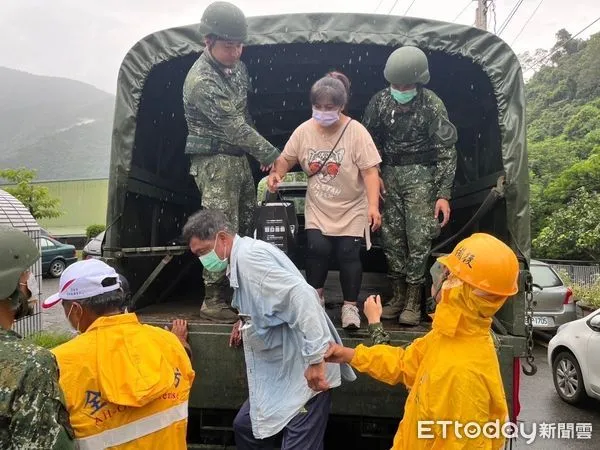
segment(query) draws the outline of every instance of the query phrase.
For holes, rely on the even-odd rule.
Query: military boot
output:
[[[403,310],[406,302],[406,284],[405,279],[395,279],[391,280],[393,295],[392,299],[383,307],[382,315],[382,319],[396,319],[400,314]]]
[[[226,297],[226,292],[218,287],[211,286],[206,288],[206,291],[204,300],[200,310],[200,316],[205,319],[216,322],[223,323],[236,323],[239,319],[238,314],[227,304]]]
[[[419,284],[408,284],[406,294],[406,305],[398,320],[399,324],[410,325],[419,325],[421,318],[421,289],[423,287]]]

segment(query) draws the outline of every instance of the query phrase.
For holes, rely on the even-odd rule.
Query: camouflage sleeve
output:
[[[433,141],[433,149],[436,149],[438,154],[437,161],[435,179],[435,184],[437,188],[437,199],[445,199],[450,200],[455,176],[456,166],[456,153],[455,144],[457,140],[457,132],[455,127],[450,121],[445,107],[442,101],[438,97],[432,94],[432,113],[430,135]]]
[[[196,105],[205,112],[206,116],[211,120],[214,126],[220,129],[225,136],[227,136],[231,144],[240,147],[264,165],[271,165],[279,155],[279,151],[254,129],[248,122],[244,114],[237,110],[234,104],[227,95],[221,91],[217,85],[208,80],[208,83],[202,83],[201,87],[195,89],[194,96],[196,100]]]
[[[384,141],[383,137],[382,126],[379,113],[378,102],[379,95],[375,94],[370,100],[364,112],[362,123],[370,134],[380,154],[382,150]]]
[[[241,67],[245,77],[247,81],[247,87],[248,85],[247,91],[248,97],[252,92],[253,88],[252,87],[252,81],[247,69],[246,65],[242,62],[240,62]],[[247,104],[246,102],[246,107],[244,112],[247,123],[255,129],[256,129],[255,124],[250,112],[249,103],[249,96]]]
[[[19,390],[16,394],[12,406],[13,412],[10,428],[15,448],[35,448],[68,450],[77,448],[73,440],[74,436],[69,420],[62,392],[58,383],[58,369],[53,356],[48,351],[38,353],[34,363],[27,367]]]
[[[368,330],[371,340],[372,345],[386,344],[389,345],[390,343],[390,337],[388,333],[384,329],[382,323],[368,324]]]

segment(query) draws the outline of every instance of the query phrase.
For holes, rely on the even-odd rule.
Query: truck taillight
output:
[[[573,303],[573,292],[571,288],[569,287],[567,290],[563,304],[569,304]]]

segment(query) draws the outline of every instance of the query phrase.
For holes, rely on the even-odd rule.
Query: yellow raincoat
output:
[[[195,375],[188,357],[181,343],[174,334],[161,328],[140,324],[134,313],[99,317],[83,334],[53,350],[60,369],[60,385],[65,395],[69,417],[81,450],[118,449],[186,449],[186,435],[189,393]]]
[[[453,288],[442,290],[442,299],[437,307],[431,332],[415,341],[405,349],[386,345],[368,347],[361,345],[357,346],[351,365],[359,371],[364,372],[376,379],[392,385],[403,383],[410,389],[401,423],[394,439],[392,450],[447,449],[501,449],[504,443],[500,430],[498,439],[487,438],[482,434],[476,438],[467,438],[463,427],[455,434],[455,424],[448,425],[444,436],[444,424],[423,423],[419,440],[418,421],[454,421],[464,426],[470,422],[477,422],[481,428],[487,422],[499,421],[499,429],[508,419],[508,409],[495,348],[490,334],[491,318],[504,302],[506,297],[487,297],[475,295],[471,286],[458,281]],[[488,435],[495,433],[492,428],[486,428]],[[475,429],[470,427],[469,434]]]

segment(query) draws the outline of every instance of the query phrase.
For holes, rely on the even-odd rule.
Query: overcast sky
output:
[[[115,91],[117,73],[122,59],[131,46],[145,36],[157,30],[199,22],[203,9],[212,1],[196,0],[1,0],[0,15],[0,65],[37,74],[67,77],[87,82],[111,93]],[[307,0],[234,0],[236,4],[249,16],[271,14],[305,12],[349,12],[374,13],[387,14],[393,6],[392,14],[403,16],[412,3],[407,15],[472,25],[474,21],[476,2],[465,0]],[[500,36],[514,48],[517,53],[538,48],[548,48],[553,45],[555,32],[562,27],[574,34],[600,16],[600,0],[540,0],[523,0],[522,4],[504,31]],[[498,30],[518,0],[495,0],[496,21]],[[600,31],[600,21],[580,35],[585,37]],[[515,40],[521,29],[538,5],[538,9],[519,37]],[[490,11],[489,30],[494,28],[494,15]]]

